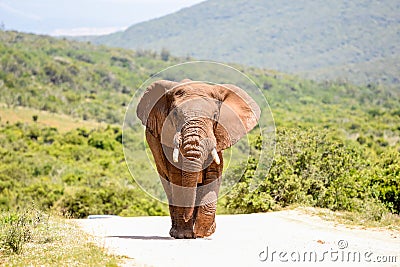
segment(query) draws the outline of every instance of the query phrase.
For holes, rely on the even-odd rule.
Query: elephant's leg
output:
[[[215,217],[216,210],[217,206],[217,202],[223,167],[222,156],[221,152],[219,152],[219,156],[221,160],[220,166],[213,162],[205,171],[203,185],[198,188],[198,209],[196,218],[195,222],[194,231],[196,237],[205,237],[209,236],[214,233],[216,228]]]
[[[170,217],[173,218],[173,225],[170,231],[170,235],[175,238],[180,239],[186,238],[187,239],[195,238],[195,236],[193,231],[193,227],[194,221],[192,217],[189,221],[185,222],[184,217],[184,211],[185,211],[184,207],[175,206],[170,206],[170,213],[174,215]],[[171,212],[171,207],[173,211]]]
[[[146,131],[146,138],[153,155],[160,178],[162,184],[168,200],[171,220],[171,224],[170,235],[173,237],[177,236],[177,229],[176,208],[173,204],[172,195],[173,185],[170,178],[168,176],[174,177],[172,176],[180,175],[180,171],[172,166],[168,161],[164,154],[164,152],[159,139],[153,136],[150,132]],[[172,150],[166,152],[172,153]]]
[[[178,238],[194,238],[193,229],[193,220],[188,221],[190,222],[185,222],[183,219],[183,208],[174,205],[173,197],[172,194],[173,186],[174,185],[169,182],[163,182],[163,185],[168,198],[169,204],[169,208],[171,220],[171,228],[169,233],[171,237]]]
[[[180,203],[174,203],[173,196],[172,197],[174,185],[164,179],[163,183],[164,189],[168,197],[170,214],[172,225],[169,233],[171,237],[178,238],[195,238],[193,231],[193,224],[194,220],[192,219],[187,222],[184,221],[184,208],[174,205]]]
[[[182,171],[170,163],[166,158],[164,153],[168,153],[172,156],[173,150],[167,147],[163,149],[159,140],[146,130],[146,137],[153,155],[160,178],[168,199],[171,221],[170,237],[179,238],[194,238],[193,227],[194,220],[192,218],[187,222],[184,221],[184,208],[179,206],[179,201],[174,201],[174,192],[179,194],[177,188],[182,185]]]
[[[172,165],[168,165],[168,170],[170,182],[168,184],[168,192],[170,192],[169,199],[169,206],[170,214],[172,222],[172,226],[170,230],[170,236],[181,239],[184,238],[195,238],[193,230],[194,219],[190,219],[189,221],[185,222],[184,217],[184,207],[181,206],[182,202],[181,195],[188,192],[182,191],[182,171],[171,164]],[[166,151],[167,153],[170,152],[172,153],[172,149],[171,151]],[[166,188],[164,185],[164,189]],[[168,150],[169,148],[165,149]]]

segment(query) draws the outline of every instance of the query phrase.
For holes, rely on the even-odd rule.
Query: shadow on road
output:
[[[175,240],[175,239],[171,237],[155,236],[105,236],[108,238],[119,238],[126,239],[143,240]]]

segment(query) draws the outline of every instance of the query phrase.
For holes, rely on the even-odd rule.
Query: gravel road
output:
[[[400,233],[392,231],[375,229],[366,229],[345,226],[322,220],[318,217],[305,214],[301,209],[259,214],[239,215],[219,215],[216,220],[217,226],[216,233],[209,238],[190,240],[175,240],[169,237],[170,217],[136,217],[126,218],[118,217],[106,219],[86,219],[77,221],[84,231],[96,237],[97,242],[115,254],[127,256],[126,266],[278,266],[400,266]]]

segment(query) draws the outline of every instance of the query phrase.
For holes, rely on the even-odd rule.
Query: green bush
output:
[[[395,213],[400,214],[400,153],[395,152],[384,154],[379,156],[381,157],[373,164],[371,173],[368,182],[367,186],[372,188],[373,195],[379,199],[391,212]]]
[[[25,244],[33,239],[34,230],[38,225],[40,223],[46,223],[46,217],[38,210],[33,208],[15,212],[10,212],[2,213],[0,219],[0,248],[5,251],[9,253],[13,253],[20,254],[23,249]]]
[[[294,204],[300,204],[337,210],[364,212],[376,208],[379,214],[383,210],[399,213],[399,183],[400,179],[399,158],[398,154],[379,158],[368,157],[365,149],[355,147],[329,135],[326,130],[308,129],[281,129],[277,133],[277,147],[273,163],[268,173],[261,173],[259,178],[262,182],[257,189],[251,192],[249,186],[254,170],[253,165],[245,163],[246,169],[243,176],[227,197],[226,206],[231,211],[248,213],[272,210]],[[376,160],[375,165],[370,162]],[[381,218],[378,214],[375,218]]]
[[[44,210],[53,210],[78,218],[83,218],[91,214],[108,214],[136,216],[141,215],[164,215],[168,214],[165,206],[147,196],[133,183],[125,163],[121,143],[121,130],[117,127],[107,127],[103,129],[89,130],[81,128],[65,133],[59,133],[54,128],[42,127],[38,125],[27,125],[19,123],[15,125],[10,125],[0,128],[0,153],[3,159],[0,163],[0,208],[7,210],[27,207],[34,201],[37,207]],[[146,162],[138,161],[138,166],[142,166]]]

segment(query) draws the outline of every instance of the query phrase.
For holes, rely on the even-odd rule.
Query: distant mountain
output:
[[[225,62],[232,62],[293,73],[300,73],[312,78],[347,79],[360,83],[375,82],[398,83],[400,55],[400,3],[396,0],[335,0],[331,1],[319,0],[300,0],[296,1],[284,0],[210,0],[182,10],[173,14],[132,26],[125,31],[103,36],[89,38],[93,43],[135,49],[150,49],[160,52],[163,48],[178,56],[189,56],[198,59],[206,59]]]

